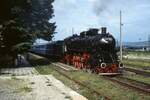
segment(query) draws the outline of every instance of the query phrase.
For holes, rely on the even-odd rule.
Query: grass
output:
[[[150,98],[150,96],[140,93],[138,93],[132,90],[126,88],[114,83],[107,80],[105,80],[101,77],[95,74],[90,74],[86,72],[81,71],[71,72],[63,72],[66,74],[70,77],[71,77],[76,80],[81,81],[79,82],[83,83],[92,88],[95,89],[100,92],[103,96],[99,96],[91,92],[91,91],[84,87],[80,86],[77,84],[73,82],[65,77],[61,75],[53,69],[58,67],[52,65],[48,65],[46,66],[41,66],[35,67],[37,71],[41,74],[50,74],[54,75],[57,79],[61,80],[64,84],[70,87],[74,90],[88,98],[90,100],[102,100],[104,99],[103,95],[107,96],[113,100],[149,100]]]
[[[22,92],[27,93],[32,91],[32,88],[28,86],[24,86],[18,89],[21,93]]]
[[[123,63],[126,65],[135,67],[136,68],[150,68],[150,62],[147,60],[142,60],[128,59],[123,59]]]
[[[50,65],[41,66],[36,66],[35,68],[39,73],[44,75],[51,74],[55,76],[55,77],[61,81],[67,86],[71,88],[76,91],[82,95],[86,97],[90,100],[104,100],[104,97],[102,96],[106,96],[113,100],[150,100],[150,96],[145,94],[139,93],[137,92],[124,87],[110,81],[106,80],[105,80],[101,77],[95,74],[90,74],[86,72],[81,71],[71,72],[63,72],[66,74],[70,77],[81,82],[94,89],[101,93],[102,95],[100,96],[93,93],[88,89],[77,84],[65,77],[60,74],[53,69],[57,69],[59,70],[61,69],[57,67],[50,64]],[[35,57],[37,59],[32,60],[31,58],[31,63],[34,63],[35,60],[36,65],[38,65],[38,58],[41,59],[40,57]]]
[[[141,75],[130,72],[125,72],[127,73],[123,74],[123,77],[127,77],[127,78],[135,80],[146,83],[150,84],[150,77],[146,77]]]
[[[126,53],[134,55],[145,56],[150,56],[150,52],[148,51],[126,51]]]
[[[125,76],[127,77],[131,79],[132,79],[146,83],[150,84],[150,77],[144,77],[140,75],[132,75],[134,76],[130,75],[132,76]]]
[[[72,100],[73,99],[69,96],[65,96],[66,99]]]
[[[16,78],[17,77],[13,75],[12,74],[11,79],[15,80],[19,80],[20,79]]]
[[[68,86],[79,93],[85,96],[90,100],[97,100],[99,99],[96,99],[100,97],[96,95],[92,95],[91,93],[92,92],[88,90],[88,89],[81,86],[80,86],[67,78],[61,75],[52,68],[54,66],[52,65],[48,66],[41,66],[43,67],[40,66],[36,67],[37,71],[41,74],[48,75],[46,74],[51,74],[55,76],[57,79],[61,80],[64,84]]]
[[[48,60],[48,59],[45,58],[31,53],[29,53],[29,58],[28,59],[33,66],[40,65],[46,65],[50,63]]]
[[[147,58],[150,58],[150,52],[148,51],[124,51],[123,54],[129,57],[123,59],[124,66],[125,65],[129,65],[128,66],[136,68],[145,69],[145,68],[148,69],[146,68],[150,69],[150,60]],[[144,57],[148,59],[146,59],[142,58]],[[146,71],[148,71],[147,69]]]

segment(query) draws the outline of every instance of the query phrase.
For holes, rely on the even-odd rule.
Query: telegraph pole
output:
[[[122,12],[120,10],[120,60],[122,63],[122,24],[123,26],[122,21]]]
[[[150,51],[150,33],[148,36],[148,51]]]
[[[74,33],[74,28],[72,26],[72,31],[71,29],[72,32],[72,36]]]

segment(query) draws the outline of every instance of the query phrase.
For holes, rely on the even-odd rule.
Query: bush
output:
[[[13,63],[13,58],[10,56],[6,55],[4,56],[0,56],[0,66],[2,67],[6,67],[11,66],[15,63]]]

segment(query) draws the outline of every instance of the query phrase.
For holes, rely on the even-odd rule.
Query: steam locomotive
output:
[[[61,62],[72,65],[77,68],[80,69],[87,69],[93,71],[91,72],[99,73],[103,73],[107,74],[114,73],[120,73],[121,69],[123,68],[123,64],[119,62],[116,49],[116,43],[114,37],[109,33],[107,33],[107,31],[106,27],[102,27],[101,29],[89,29],[88,31],[84,31],[79,34],[81,35],[74,35],[67,38],[62,41],[57,41],[43,45],[37,45],[33,46],[32,51],[36,53],[44,55],[55,59],[59,59]]]

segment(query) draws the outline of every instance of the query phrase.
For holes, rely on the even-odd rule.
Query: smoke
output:
[[[98,16],[102,14],[103,12],[107,11],[107,9],[113,0],[94,0],[93,3],[94,13]]]

